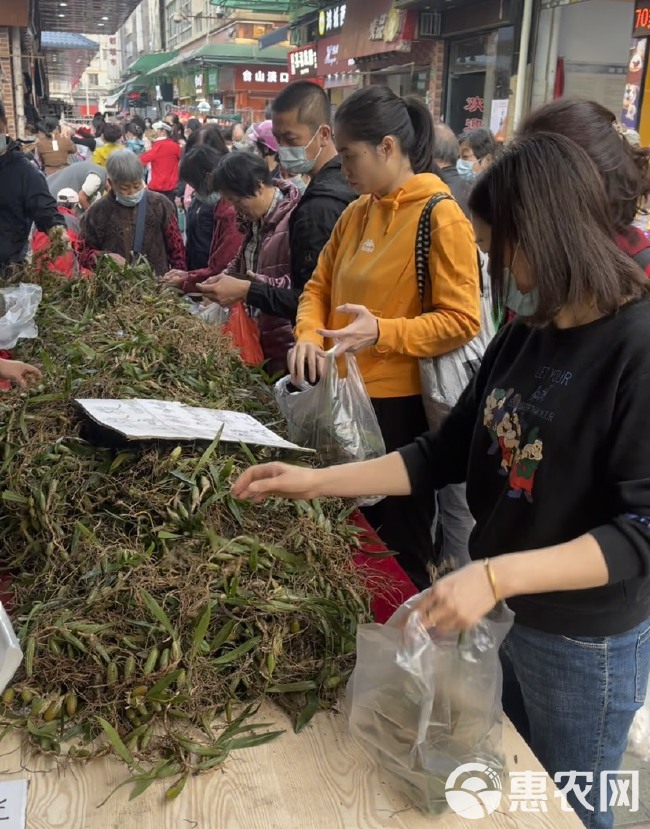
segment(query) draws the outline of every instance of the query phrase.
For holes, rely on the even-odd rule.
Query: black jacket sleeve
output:
[[[93,152],[96,148],[96,140],[90,136],[85,136],[76,134],[72,136],[72,140],[74,144],[87,147]]]
[[[23,201],[26,215],[34,222],[39,231],[46,232],[55,226],[65,226],[65,218],[58,212],[56,202],[48,188],[46,178],[29,164],[25,164],[23,175],[24,179]]]
[[[258,309],[267,314],[289,320],[294,324],[302,289],[288,288],[278,288],[266,283],[255,282],[251,284],[246,301],[249,305]]]
[[[322,195],[317,198],[309,199],[297,208],[291,228],[291,258],[292,286],[301,293],[315,270],[321,251],[329,240],[336,223],[347,206],[345,202],[338,198]]]

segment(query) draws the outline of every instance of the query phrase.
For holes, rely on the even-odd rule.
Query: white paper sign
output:
[[[29,781],[25,779],[20,780],[4,781],[0,781],[0,826],[3,829],[25,829],[26,825],[27,801]]]
[[[78,403],[92,419],[129,439],[205,440],[212,441],[221,431],[221,440],[230,443],[241,443],[293,450],[308,451],[280,437],[250,415],[237,412],[186,406],[180,403],[153,399],[76,399]]]
[[[496,99],[492,101],[490,117],[490,129],[492,133],[496,135],[499,133],[503,134],[508,114],[509,100],[507,99]]]

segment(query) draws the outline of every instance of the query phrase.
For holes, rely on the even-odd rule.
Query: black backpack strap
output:
[[[421,213],[416,234],[415,257],[416,274],[420,299],[424,310],[427,285],[430,285],[431,280],[429,268],[429,259],[431,244],[431,214],[436,205],[444,200],[453,200],[451,195],[444,193],[437,193],[431,197],[425,205]]]
[[[143,196],[136,209],[137,209],[135,231],[133,246],[133,253],[135,257],[142,253],[144,238],[145,224],[147,205],[147,192],[145,188]]]
[[[647,270],[650,265],[650,246],[639,251],[632,256],[633,259],[641,269],[645,272],[647,272]]]

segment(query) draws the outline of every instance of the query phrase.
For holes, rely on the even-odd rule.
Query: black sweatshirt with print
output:
[[[600,545],[608,567],[610,583],[600,588],[513,597],[508,601],[519,623],[547,632],[575,636],[607,636],[628,631],[650,615],[650,299],[627,303],[615,314],[580,327],[561,330],[552,325],[539,329],[517,321],[505,327],[491,343],[480,369],[438,433],[427,433],[401,451],[414,490],[434,490],[467,480],[467,501],[476,522],[468,550],[472,559],[548,547],[591,533]]]

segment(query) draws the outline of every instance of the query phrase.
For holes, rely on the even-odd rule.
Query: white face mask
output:
[[[307,158],[307,149],[318,136],[320,126],[313,137],[305,146],[291,147],[280,147],[278,154],[279,163],[286,171],[292,175],[308,174],[312,171],[323,148],[321,147],[316,156],[312,159]]]
[[[458,159],[456,166],[457,171],[462,178],[468,181],[472,181],[477,177],[473,169],[473,163],[474,162],[462,159]]]
[[[143,188],[136,193],[128,196],[118,194],[117,192],[115,195],[116,201],[123,206],[130,207],[134,207],[138,205],[141,201],[144,196],[146,188]]]
[[[506,294],[505,303],[507,307],[521,317],[528,317],[532,316],[536,313],[539,303],[539,298],[538,289],[534,288],[527,293],[523,293],[518,289],[517,284],[510,268],[504,268],[504,277],[506,281]],[[519,251],[519,246],[518,244],[511,261],[511,268]]]

